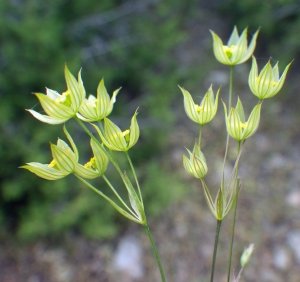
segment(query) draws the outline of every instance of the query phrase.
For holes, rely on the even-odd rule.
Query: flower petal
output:
[[[68,175],[58,170],[48,167],[48,165],[43,164],[35,162],[30,162],[32,163],[26,163],[28,164],[20,167],[26,169],[40,177],[49,180],[55,180],[60,179]]]
[[[60,124],[65,122],[70,118],[61,119],[48,116],[44,115],[41,114],[33,110],[26,110],[31,113],[34,117],[42,122],[50,124]]]

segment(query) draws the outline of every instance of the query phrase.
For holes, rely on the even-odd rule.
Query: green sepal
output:
[[[104,148],[97,142],[96,142],[92,139],[91,138],[90,142],[93,153],[95,158],[96,164],[100,174],[101,175],[106,171],[109,161]]]
[[[75,78],[71,73],[68,68],[66,64],[65,63],[65,68],[64,70],[65,74],[65,78],[67,86],[68,91],[69,90],[71,98],[72,103],[71,104],[71,108],[76,112],[79,108],[82,102],[84,93],[82,93],[82,88],[83,86],[80,73],[79,72],[80,81],[81,81],[79,86],[79,84]]]
[[[52,155],[60,171],[61,171],[64,173],[71,173],[74,171],[75,167],[76,160],[69,151],[61,148],[53,144],[50,144]]]

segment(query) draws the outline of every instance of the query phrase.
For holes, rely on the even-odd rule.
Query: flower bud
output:
[[[208,170],[205,157],[204,155],[197,144],[195,144],[194,147],[193,152],[190,152],[187,148],[187,150],[189,154],[189,160],[184,154],[183,157],[183,164],[186,171],[193,176],[202,179],[206,175]]]
[[[250,260],[253,252],[254,250],[254,244],[250,244],[248,248],[244,250],[244,251],[240,259],[240,263],[242,268],[246,267],[246,266]]]

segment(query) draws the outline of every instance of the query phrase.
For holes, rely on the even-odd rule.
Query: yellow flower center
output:
[[[195,105],[195,109],[197,112],[201,112],[203,109],[204,108],[198,105]]]
[[[272,87],[276,86],[278,83],[278,81],[271,81],[273,82],[268,81],[264,81],[265,84],[271,84]],[[259,77],[256,77],[256,82],[259,84],[261,81]]]
[[[240,127],[244,129],[247,125],[247,122],[244,123],[240,122]]]
[[[55,102],[62,104],[68,107],[72,106],[71,105],[71,98],[69,90],[68,90],[64,92],[63,92],[61,96],[56,99]]]
[[[59,170],[59,169],[54,159],[49,163],[51,164],[48,164],[48,167],[51,168]]]
[[[224,46],[223,45],[223,49],[226,55],[229,59],[231,58],[233,53],[235,52],[237,47],[234,45],[230,46],[232,47]]]
[[[96,170],[97,165],[96,164],[95,157],[94,157],[90,159],[90,161],[85,164],[84,165],[85,168],[88,168]]]
[[[124,131],[123,130],[122,134],[126,141],[127,142],[131,141],[130,140],[130,130],[129,129]]]

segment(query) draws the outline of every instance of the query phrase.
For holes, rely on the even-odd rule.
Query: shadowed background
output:
[[[57,137],[65,139],[61,125],[51,126],[37,121],[25,109],[43,111],[32,92],[45,92],[45,86],[63,93],[66,89],[63,74],[64,63],[75,75],[82,67],[82,76],[88,94],[95,94],[100,79],[104,78],[109,93],[122,86],[111,117],[122,129],[128,128],[132,114],[139,107],[138,121],[141,129],[140,141],[130,152],[140,179],[148,218],[169,281],[208,281],[215,228],[215,221],[205,203],[199,182],[187,175],[182,166],[184,147],[191,149],[198,134],[198,126],[187,118],[183,109],[183,98],[177,85],[189,90],[198,103],[212,82],[214,91],[221,87],[221,98],[227,101],[229,69],[215,60],[212,50],[212,41],[209,29],[215,31],[226,43],[234,25],[241,31],[248,26],[249,40],[257,29],[261,27],[255,54],[260,68],[271,58],[272,65],[279,61],[280,74],[289,62],[294,59],[283,90],[274,98],[264,102],[259,131],[246,142],[240,169],[243,187],[240,195],[233,263],[235,274],[239,269],[239,256],[249,243],[255,243],[256,249],[252,260],[244,274],[244,281],[299,281],[300,247],[300,201],[299,100],[298,95],[300,8],[299,1],[213,1],[178,0],[112,1],[39,0],[11,1],[0,0],[0,127],[0,155],[2,163],[0,167],[0,281],[10,282],[19,281],[160,281],[149,243],[141,227],[122,218],[109,204],[82,185],[72,176],[53,182],[44,180],[17,167],[31,161],[47,163],[51,160],[49,142],[56,143]],[[221,106],[216,118],[203,130],[203,150],[209,165],[208,183],[213,192],[218,188],[226,135],[223,118],[223,110]],[[247,85],[250,61],[235,68],[233,93],[241,98],[247,115],[256,102]],[[225,281],[226,265],[231,219],[230,215],[223,224],[215,281]],[[73,121],[67,121],[67,127],[79,148],[81,164],[88,161],[91,153],[88,139]],[[128,197],[111,166],[107,174],[123,196]],[[95,183],[104,193],[111,194],[100,178]],[[233,141],[229,155],[234,159],[235,149]],[[127,169],[124,157],[120,155],[120,161]]]

